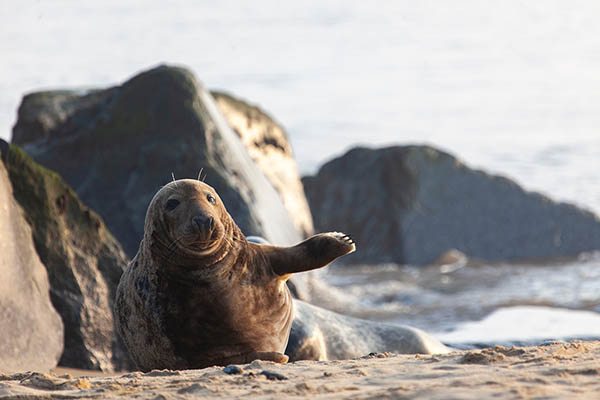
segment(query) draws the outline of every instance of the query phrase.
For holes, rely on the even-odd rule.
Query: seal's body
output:
[[[255,359],[286,362],[288,357],[283,354],[287,344],[294,314],[292,297],[285,282],[292,273],[320,268],[337,258],[356,250],[353,241],[346,235],[335,232],[316,235],[293,247],[281,247],[248,242],[226,210],[215,191],[209,185],[193,180],[180,180],[168,184],[155,195],[147,211],[144,236],[137,254],[121,278],[115,303],[117,327],[138,367],[143,370],[164,368],[175,369],[202,368],[207,366],[249,362]]]

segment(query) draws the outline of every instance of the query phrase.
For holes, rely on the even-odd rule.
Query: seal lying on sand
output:
[[[133,359],[141,370],[160,369],[184,369],[249,362],[256,359],[285,362],[289,359],[283,353],[287,345],[294,313],[292,297],[285,282],[291,274],[322,267],[339,257],[356,250],[353,241],[345,234],[334,232],[318,234],[293,247],[281,247],[248,242],[225,208],[217,193],[209,186],[199,181],[186,179],[172,182],[162,188],[152,199],[146,215],[144,236],[137,253],[122,276],[117,291],[115,306],[117,327]]]

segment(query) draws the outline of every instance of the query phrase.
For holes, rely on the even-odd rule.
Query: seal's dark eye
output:
[[[169,199],[167,202],[165,207],[167,211],[171,211],[175,209],[180,203],[180,201],[176,199]]]
[[[216,202],[216,201],[215,197],[210,194],[207,195],[207,199],[211,204],[215,204]]]

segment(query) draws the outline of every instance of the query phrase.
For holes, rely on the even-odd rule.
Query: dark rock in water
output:
[[[3,162],[0,161],[0,247],[0,372],[7,373],[30,370],[48,370],[56,366],[63,349],[63,326],[60,317],[51,304],[49,293],[49,285],[47,273],[34,247],[31,229],[25,219],[23,211],[14,199],[12,186]]]
[[[283,205],[280,196],[253,161],[240,139],[230,127],[210,95],[186,69],[162,66],[137,75],[120,86],[81,94],[70,92],[44,92],[25,95],[19,110],[19,118],[13,130],[13,142],[20,145],[39,163],[58,172],[86,204],[98,212],[131,258],[135,254],[143,234],[145,213],[150,200],[160,187],[171,179],[171,172],[176,178],[194,177],[202,169],[208,183],[219,193],[231,215],[246,235],[261,235],[276,244],[288,245],[300,240],[301,236]]]
[[[250,155],[281,196],[283,203],[297,228],[307,237],[314,233],[312,218],[294,158],[291,145],[285,132],[281,126],[262,110],[256,106],[247,103],[226,93],[213,91],[212,94],[220,110],[236,133],[240,136]]]
[[[305,177],[303,181],[317,231],[334,229],[349,233],[356,241],[361,250],[343,259],[347,263],[374,263],[394,262],[420,265],[431,262],[449,249],[457,249],[471,257],[491,261],[524,260],[575,255],[600,248],[600,219],[593,214],[568,204],[554,202],[542,195],[526,191],[513,181],[468,168],[453,156],[427,146],[398,146],[379,149],[356,148],[324,165],[315,176]]]
[[[50,284],[50,296],[55,309],[59,312],[64,324],[64,350],[59,362],[60,366],[109,371],[128,369],[133,366],[125,348],[115,331],[112,310],[112,304],[122,271],[129,261],[121,246],[107,230],[99,216],[82,204],[70,187],[65,184],[58,175],[36,164],[15,145],[11,145],[2,155],[14,188],[14,197],[23,208],[27,219],[32,228],[35,247],[47,271]]]

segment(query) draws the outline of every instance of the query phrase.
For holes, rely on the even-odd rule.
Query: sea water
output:
[[[43,89],[101,87],[118,84],[142,70],[164,62],[188,66],[207,87],[229,91],[263,107],[287,129],[301,173],[314,173],[322,163],[356,145],[378,146],[409,143],[427,143],[451,152],[470,166],[511,177],[530,190],[541,191],[554,199],[572,202],[600,214],[600,23],[600,1],[507,0],[502,2],[478,0],[434,1],[383,0],[372,3],[358,0],[283,2],[272,0],[250,2],[164,1],[155,0],[86,2],[21,0],[0,2],[0,137],[8,140],[20,99],[27,92]],[[393,272],[384,302],[380,295],[379,266],[363,270],[350,280],[362,280],[362,294],[354,299],[371,304],[363,317],[376,318],[391,311],[393,321],[410,323],[445,335],[460,322],[485,319],[501,308],[526,305],[596,311],[597,295],[585,292],[586,302],[567,302],[569,296],[577,298],[585,287],[598,285],[598,262],[575,261],[563,266],[492,266],[459,270],[473,281],[471,290],[447,285],[438,290],[410,286],[407,271],[420,275],[430,270],[399,266],[402,273]],[[559,296],[560,302],[539,301],[539,288]],[[500,288],[488,291],[488,278],[493,282],[502,277]],[[438,279],[452,282],[453,277],[443,273]],[[565,286],[562,279],[573,283]]]
[[[474,261],[452,265],[437,265],[418,267],[391,264],[374,266],[335,266],[322,273],[322,278],[335,288],[338,301],[333,307],[358,317],[415,326],[434,334],[438,338],[451,345],[475,346],[501,344],[526,344],[568,338],[600,338],[600,252],[583,254],[570,261],[531,264],[515,263],[492,264]]]

